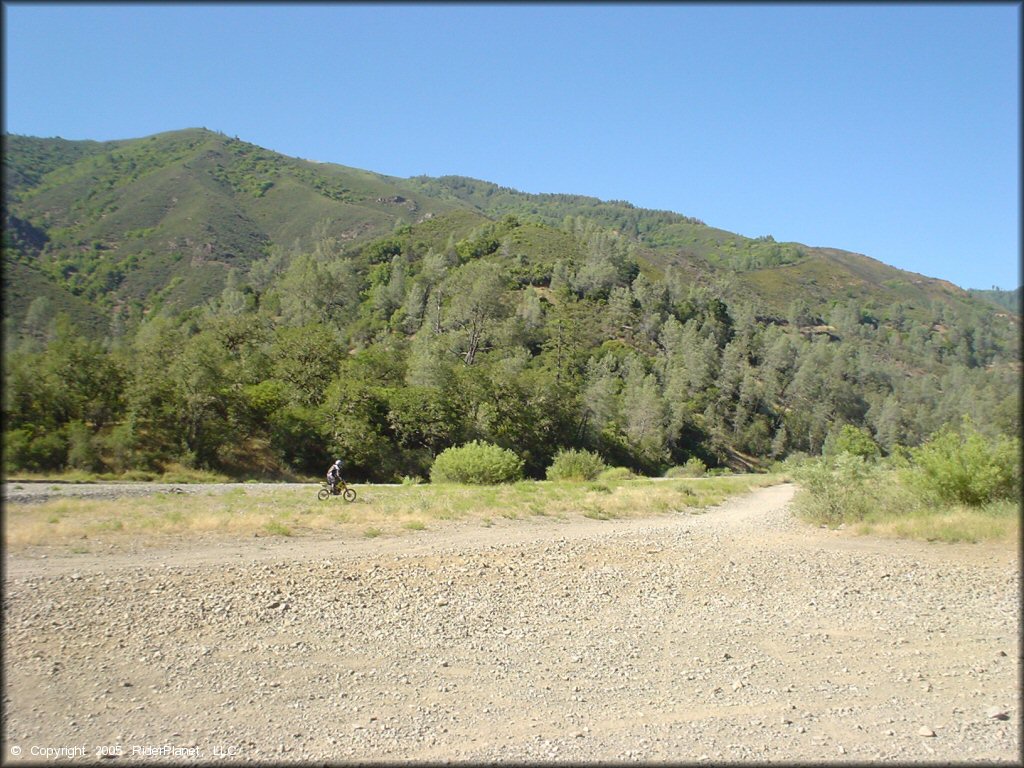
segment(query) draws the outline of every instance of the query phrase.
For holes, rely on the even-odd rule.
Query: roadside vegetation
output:
[[[848,424],[822,457],[783,464],[802,487],[795,500],[796,513],[805,520],[827,526],[851,528],[858,533],[946,542],[1018,541],[1020,533],[1021,501],[1021,440],[1000,435],[986,435],[967,419],[958,428],[944,427],[919,447],[900,450],[882,459],[869,434]]]
[[[108,499],[67,498],[36,504],[11,504],[4,511],[4,538],[9,551],[32,546],[63,546],[79,552],[102,551],[125,544],[155,546],[167,538],[215,534],[258,536],[295,536],[326,533],[372,538],[389,535],[408,535],[431,530],[451,521],[488,527],[499,521],[563,521],[582,518],[605,520],[679,513],[698,514],[736,494],[784,480],[775,474],[741,475],[694,479],[648,479],[612,471],[586,482],[521,481],[496,485],[452,483],[357,486],[358,498],[350,504],[338,499],[317,501],[314,488],[248,486],[242,484],[227,492],[192,490],[188,496],[166,494]]]
[[[69,469],[47,472],[18,470],[4,476],[4,482],[10,484],[21,482],[51,482],[74,483],[145,482],[187,484],[192,483],[224,483],[239,482],[236,479],[215,471],[184,467],[180,465],[172,464],[160,471],[150,470],[130,470],[122,473],[98,472],[79,469]],[[292,478],[298,482],[314,480],[313,478]]]

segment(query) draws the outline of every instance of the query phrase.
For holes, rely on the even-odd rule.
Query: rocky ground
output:
[[[701,514],[623,521],[504,521],[489,528],[454,523],[413,536],[354,541],[319,537],[182,542],[170,549],[113,555],[7,555],[3,595],[4,761],[82,762],[80,755],[113,754],[113,762],[166,759],[178,762],[316,761],[637,762],[1020,761],[1020,562],[1016,548],[884,541],[806,526],[788,513],[792,485],[762,489]]]

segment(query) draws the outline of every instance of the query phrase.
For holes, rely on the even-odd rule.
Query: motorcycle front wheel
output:
[[[356,492],[350,488],[346,488],[343,493],[343,497],[346,501],[351,502],[355,500],[356,496]]]

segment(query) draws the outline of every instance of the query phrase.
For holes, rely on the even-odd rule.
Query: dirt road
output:
[[[136,554],[7,557],[4,590],[4,760],[76,763],[105,749],[119,763],[166,757],[177,762],[326,761],[777,761],[1019,762],[1019,660],[1020,562],[1015,548],[880,541],[806,526],[789,516],[790,485],[762,489],[704,513],[625,521],[504,521],[490,528],[455,524],[411,536],[365,540],[314,538],[210,542]]]

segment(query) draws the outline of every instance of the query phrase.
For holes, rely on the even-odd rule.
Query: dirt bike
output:
[[[356,496],[356,492],[343,481],[339,480],[332,490],[329,484],[325,482],[321,482],[321,488],[316,495],[319,500],[326,500],[332,495],[336,496],[341,495],[345,500],[350,502],[355,500]]]

